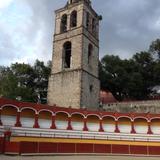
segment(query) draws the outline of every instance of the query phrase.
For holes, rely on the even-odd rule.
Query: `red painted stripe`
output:
[[[40,153],[58,153],[58,147],[57,149],[58,145],[57,143],[47,143],[43,142],[45,143],[42,142],[40,143],[39,144],[39,148],[37,152]]]
[[[153,147],[149,146],[148,149],[149,155],[160,155],[160,147],[159,146],[155,146]]]
[[[4,152],[7,153],[5,152],[14,153],[18,153],[19,155],[20,151],[20,143],[18,142],[5,142],[5,148]]]
[[[147,146],[130,146],[130,153],[134,155],[136,154],[137,155],[148,155],[148,151]]]
[[[129,146],[127,145],[112,145],[112,153],[115,154],[129,154]]]
[[[58,146],[58,153],[75,153],[76,151],[76,144],[71,144],[59,143]]]
[[[97,153],[111,153],[111,145],[95,144],[94,147],[94,151],[92,152]]]

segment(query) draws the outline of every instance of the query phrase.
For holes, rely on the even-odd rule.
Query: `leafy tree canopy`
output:
[[[17,63],[13,64],[9,67],[0,67],[0,96],[1,96],[12,99],[17,99],[19,100],[31,102],[46,103],[48,79],[50,72],[51,66],[51,62],[50,62],[46,65],[42,62],[38,60],[36,60],[35,64],[32,66],[28,64],[21,63]]]
[[[144,99],[148,99],[152,91],[151,90],[154,86],[159,85],[160,85],[160,60],[156,58],[155,59],[155,54],[159,56],[160,56],[160,41],[159,39],[151,43],[149,51],[145,51],[138,53],[137,53],[130,59],[121,60],[118,56],[110,55],[106,55],[101,59],[100,66],[100,72],[99,70],[101,85],[101,89],[105,90],[109,90],[117,100],[121,101],[125,99],[126,98],[139,100]]]
[[[101,84],[101,89],[105,90],[109,90],[114,96],[117,100],[121,101],[126,98],[138,100],[143,99],[147,99],[150,95],[154,86],[160,86],[160,38],[151,43],[150,48],[149,46],[149,51],[145,51],[134,54],[132,58],[123,60],[119,56],[109,55],[105,55],[101,60],[99,64],[99,72]],[[0,66],[0,95],[7,98],[39,103],[46,103],[48,79],[51,69],[51,62],[50,60],[46,66],[43,61],[36,60],[34,65],[17,63],[13,64],[9,67]]]

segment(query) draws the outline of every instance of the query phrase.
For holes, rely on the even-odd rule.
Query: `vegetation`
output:
[[[101,61],[100,66],[100,71],[101,89],[105,90],[109,90],[114,96],[117,100],[121,101],[125,98],[140,100],[143,99],[148,99],[152,92],[152,88],[157,85],[160,85],[160,40],[158,39],[155,41],[151,43],[149,51],[139,52],[141,53],[136,53],[132,58],[127,60],[127,59],[123,60],[118,57],[119,56],[108,55],[104,56]]]
[[[36,60],[35,64],[32,66],[28,64],[21,64],[17,63],[13,64],[9,67],[0,67],[0,95],[7,98],[20,100],[29,102],[44,103],[46,102],[47,92],[48,81],[48,77],[50,73],[51,67],[51,61],[50,63],[49,61],[47,65],[44,65],[44,62],[39,62],[41,61]]]
[[[143,99],[147,99],[151,94],[154,86],[160,85],[160,39],[156,39],[158,40],[152,42],[149,48],[149,51],[140,52],[135,54],[131,59],[127,59],[123,60],[118,56],[109,55],[105,55],[102,59],[99,66],[99,70],[101,85],[101,89],[105,90],[109,90],[114,96],[117,100],[121,101],[126,98],[139,100]],[[24,64],[17,63],[13,64],[9,67],[0,66],[0,96],[12,99],[16,99],[18,100],[31,102],[42,103],[46,103],[48,79],[51,69],[51,64],[50,60],[46,66],[42,61],[36,60],[35,64],[32,66],[28,64]]]

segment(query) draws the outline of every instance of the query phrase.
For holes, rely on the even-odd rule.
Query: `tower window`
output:
[[[89,90],[90,88],[90,93],[94,92],[93,91],[93,85],[90,85]]]
[[[67,16],[68,15],[64,14],[61,19],[61,33],[63,33],[67,31]]]
[[[73,11],[71,14],[70,23],[71,28],[72,27],[76,27],[77,25],[77,11]]]
[[[92,20],[92,32],[94,33],[96,30],[96,22],[94,18]]]
[[[65,44],[64,42],[63,50],[64,54],[63,52],[63,68],[70,68],[71,66],[71,50],[72,46],[71,42],[66,42]]]
[[[89,29],[89,19],[90,17],[88,12],[86,12],[86,28]]]
[[[93,52],[93,47],[90,43],[88,46],[88,65],[90,63]]]

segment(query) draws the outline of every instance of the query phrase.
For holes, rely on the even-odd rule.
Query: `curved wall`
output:
[[[95,112],[84,110],[67,109],[65,108],[45,106],[40,106],[36,104],[28,104],[21,102],[17,102],[11,103],[1,102],[0,98],[0,125],[7,126],[14,126],[21,127],[49,129],[69,130],[82,131],[105,132],[112,133],[116,132],[117,133],[122,133],[153,134],[160,134],[160,115],[140,114],[123,114],[117,113],[99,112]],[[25,107],[30,105],[32,107]]]

